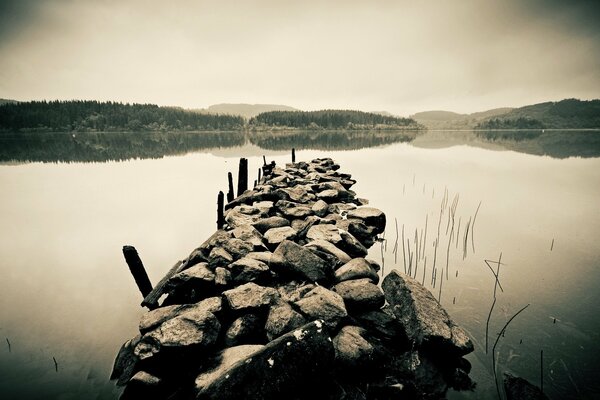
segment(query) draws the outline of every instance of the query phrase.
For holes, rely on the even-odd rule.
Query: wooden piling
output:
[[[151,310],[158,308],[158,302],[160,298],[164,293],[165,287],[170,278],[176,274],[182,271],[186,265],[179,260],[158,283],[155,287],[144,299],[141,304],[142,307],[146,307]]]
[[[142,262],[139,256],[135,247],[128,245],[124,245],[122,250],[126,262],[143,297],[145,297],[153,290],[152,286]]]
[[[295,148],[292,148],[292,163],[295,163],[296,156],[295,155]]]
[[[257,178],[258,183],[260,183],[262,175],[262,168],[258,168],[258,180]]]
[[[224,216],[224,195],[222,191],[219,191],[217,201],[217,229],[222,229],[224,225],[225,221]]]
[[[228,203],[232,201],[235,197],[234,190],[232,173],[230,172],[228,172],[228,184],[227,201]]]
[[[248,189],[248,160],[245,158],[241,158],[239,162],[238,181],[237,196],[239,196]]]

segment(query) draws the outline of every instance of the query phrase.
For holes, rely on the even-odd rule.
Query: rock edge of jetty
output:
[[[409,399],[443,398],[450,387],[460,390],[470,389],[475,384],[469,379],[470,364],[462,357],[473,350],[473,343],[464,330],[455,324],[431,293],[411,277],[394,270],[383,276],[379,263],[368,258],[368,251],[385,229],[386,215],[350,190],[356,182],[329,157],[310,161],[286,164],[285,168],[265,163],[253,189],[244,191],[226,205],[217,231],[186,258],[175,265],[142,304],[152,309],[141,317],[138,335],[124,343],[117,355],[111,377],[124,387],[122,399]]]

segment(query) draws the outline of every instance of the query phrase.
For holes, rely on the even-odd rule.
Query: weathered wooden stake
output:
[[[295,148],[292,148],[292,163],[295,163],[295,158],[296,160],[295,153]]]
[[[144,298],[152,291],[152,286],[142,262],[134,246],[125,245],[122,250],[125,259],[137,285]]]
[[[234,193],[233,180],[232,173],[230,172],[228,172],[228,184],[227,201],[228,203],[232,201],[233,200],[235,196]]]
[[[265,167],[267,164],[265,155],[261,156],[263,157],[263,161]]]
[[[258,177],[257,181],[260,182],[262,175],[261,177],[262,173],[262,168],[258,168]]]
[[[239,196],[248,189],[248,160],[245,158],[241,158],[239,162],[238,181],[237,196]]]
[[[218,195],[217,204],[217,229],[222,229],[224,225],[225,221],[224,216],[224,195],[222,191],[219,191]]]

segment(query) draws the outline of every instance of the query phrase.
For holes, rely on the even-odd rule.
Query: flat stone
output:
[[[272,217],[264,218],[258,220],[252,224],[258,231],[264,234],[268,229],[286,226],[290,226],[290,221],[282,217],[274,216]]]
[[[260,218],[258,214],[246,214],[241,212],[238,207],[232,209],[225,215],[225,220],[230,227],[234,228],[245,225],[251,225],[255,222]]]
[[[335,245],[343,241],[339,230],[335,225],[327,224],[321,224],[319,225],[313,225],[308,231],[306,235],[307,239],[314,241],[321,240],[327,241]]]
[[[382,285],[386,300],[390,304],[392,312],[405,328],[408,337],[418,347],[428,351],[432,354],[443,354],[457,356],[461,356],[473,351],[474,347],[472,342],[464,330],[455,324],[444,309],[428,290],[411,277],[393,269],[384,279]]]
[[[383,293],[379,287],[371,282],[370,278],[363,278],[359,279],[347,280],[335,285],[332,290],[339,294],[343,298],[348,309],[357,310],[370,310],[379,309],[385,304],[385,298]]]
[[[291,306],[287,303],[283,302],[278,304],[272,305],[269,312],[265,326],[265,329],[268,340],[271,341],[282,335],[306,324],[306,319],[299,313],[293,310]]]
[[[261,215],[262,216],[270,215],[269,214],[271,210],[274,206],[274,202],[272,201],[260,201],[254,203],[253,206],[259,210]]]
[[[291,188],[283,188],[275,190],[275,194],[279,195],[280,199],[287,200],[299,203],[307,203],[315,200],[315,194],[311,193],[304,188],[300,186],[296,186]]]
[[[377,284],[379,281],[379,277],[377,273],[371,266],[369,262],[363,258],[355,258],[348,261],[341,267],[335,271],[334,276],[336,281],[340,282],[348,280],[363,278],[369,278],[373,283]]]
[[[356,218],[362,220],[365,224],[365,225],[374,227],[376,233],[381,233],[385,230],[386,220],[385,214],[381,210],[371,207],[360,207],[356,209],[348,211],[348,218]]]
[[[222,310],[222,301],[220,297],[217,296],[213,297],[207,298],[199,302],[191,304],[172,305],[158,308],[150,311],[142,316],[139,326],[139,330],[143,334],[154,329],[166,321],[179,315],[181,315],[187,312],[194,312],[202,310],[217,314]]]
[[[318,249],[317,250],[328,253],[335,257],[343,263],[348,263],[353,259],[349,255],[340,249],[336,247],[333,243],[323,240],[315,240],[308,243],[303,247]]]
[[[221,372],[220,376],[204,387],[197,393],[196,400],[279,399],[294,398],[302,391],[313,391],[323,382],[328,382],[335,354],[332,343],[327,331],[320,321],[315,321],[282,336]],[[314,382],[317,386],[306,387],[306,382]]]
[[[312,215],[312,211],[310,206],[304,205],[300,203],[290,202],[291,201],[279,200],[275,205],[276,208],[280,210],[283,215],[289,218],[305,218],[310,215]]]
[[[234,283],[242,283],[259,281],[269,276],[269,269],[267,264],[255,259],[247,257],[244,257],[229,265],[232,277]]]
[[[340,229],[339,231],[342,238],[343,242],[338,245],[352,257],[364,257],[368,255],[368,251],[353,235],[346,231]]]
[[[327,280],[332,272],[328,267],[325,261],[315,255],[309,250],[291,241],[285,240],[275,250],[271,259],[270,267],[278,274],[287,275],[291,277],[308,280],[315,282],[321,282]]]
[[[167,290],[182,286],[202,288],[214,285],[215,274],[208,268],[208,264],[204,263],[199,263],[192,267],[180,272],[169,279],[166,286]]]
[[[300,311],[311,319],[323,319],[329,327],[334,327],[338,324],[340,320],[348,315],[346,309],[343,298],[338,294],[321,286],[316,286],[301,299],[294,303],[299,307]]]
[[[297,232],[294,228],[287,226],[284,227],[272,228],[265,232],[265,238],[270,248],[274,248],[278,245],[285,240],[293,240],[296,238]]]
[[[231,310],[249,310],[264,307],[270,305],[278,296],[277,290],[273,289],[273,288],[260,286],[251,282],[223,292],[223,294]]]
[[[254,249],[260,248],[264,248],[263,235],[256,229],[250,225],[242,225],[233,229],[232,233],[235,238],[240,239],[254,246]]]
[[[264,251],[262,252],[252,252],[247,254],[246,256],[247,258],[251,258],[262,262],[268,265],[270,262],[273,253],[269,251]]]
[[[254,250],[254,246],[252,244],[240,239],[232,238],[223,243],[223,248],[230,254],[231,254],[234,259],[238,259],[245,256],[245,255]]]
[[[286,302],[293,303],[299,300],[306,295],[310,291],[315,288],[315,285],[311,283],[292,281],[277,287],[278,292],[282,300]]]

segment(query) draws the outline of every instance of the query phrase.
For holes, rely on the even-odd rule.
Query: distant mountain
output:
[[[512,110],[512,108],[499,108],[470,114],[461,114],[453,112],[440,110],[420,112],[411,116],[411,118],[430,129],[468,129],[473,128],[480,122],[490,117],[502,115]]]
[[[210,105],[207,109],[197,110],[202,113],[219,114],[240,115],[247,119],[252,118],[264,112],[277,111],[299,111],[298,109],[284,105],[260,104],[242,104],[244,103],[237,104],[223,103],[222,104]]]
[[[556,102],[546,102],[514,109],[500,116],[487,118],[477,124],[475,128],[484,129],[544,128],[555,129],[577,129],[600,128],[600,99],[585,101],[574,99],[566,99]]]

